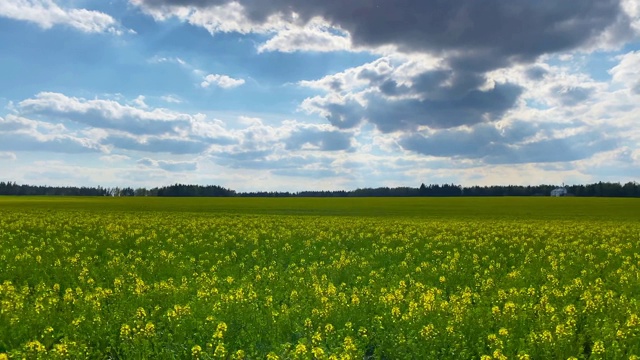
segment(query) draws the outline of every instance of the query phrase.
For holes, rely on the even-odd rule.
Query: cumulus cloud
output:
[[[112,33],[118,35],[123,34],[123,29],[114,18],[107,14],[101,12],[84,9],[69,9],[61,7],[53,0],[11,0],[0,2],[0,16],[17,20],[26,21],[36,24],[44,29],[49,29],[57,25],[64,25],[86,33]]]
[[[352,134],[347,133],[334,130],[323,130],[316,128],[302,128],[292,133],[285,141],[285,145],[288,150],[314,149],[326,151],[348,150],[351,146],[351,142]]]
[[[129,0],[160,21],[174,17],[209,30],[213,34],[220,32],[257,33],[266,35],[266,41],[257,47],[262,51],[316,51],[345,50],[403,54],[405,59],[398,60],[387,57],[361,67],[322,79],[300,82],[302,86],[320,88],[328,93],[305,100],[300,109],[326,117],[331,124],[342,129],[354,128],[366,122],[372,123],[382,132],[413,131],[423,126],[443,129],[498,121],[517,106],[525,88],[505,77],[500,82],[490,78],[490,72],[523,64],[532,64],[543,56],[576,50],[588,51],[605,46],[619,46],[633,37],[637,6],[628,0],[585,0],[577,4],[546,0],[538,1],[518,0],[506,2],[499,0],[479,1],[469,0],[441,1],[434,0],[372,1],[367,0],[341,1],[304,1],[282,0],[263,2],[243,0]],[[555,94],[557,105],[576,106],[591,99],[597,91],[591,87],[566,84],[548,91]],[[546,73],[544,68],[531,67],[527,73],[531,80],[542,80]]]
[[[0,151],[40,151],[64,153],[87,153],[104,151],[103,147],[93,139],[75,133],[70,131],[60,124],[55,125],[9,114],[4,118],[0,117]]]
[[[499,120],[506,111],[513,107],[523,90],[519,85],[507,82],[495,82],[488,84],[485,77],[480,75],[461,71],[456,72],[436,62],[423,59],[411,60],[396,65],[392,59],[381,59],[371,63],[314,81],[300,82],[302,86],[323,88],[329,94],[306,99],[301,105],[301,109],[309,113],[316,113],[326,117],[335,126],[343,129],[356,127],[364,121],[368,121],[384,132],[416,130],[420,126],[427,126],[431,128],[447,128]]]
[[[214,74],[210,74],[204,77],[201,83],[201,87],[206,88],[213,86],[217,86],[221,88],[227,89],[237,87],[243,85],[246,81],[243,79],[237,79],[230,77],[226,75]]]
[[[145,167],[154,168],[158,168],[170,172],[176,172],[197,171],[197,162],[193,161],[175,161],[155,160],[147,158],[144,158],[137,161],[138,164]]]
[[[342,50],[347,51],[352,49],[351,39],[348,33],[333,28],[325,21],[320,18],[314,18],[303,26],[293,26],[285,28],[277,32],[274,36],[258,47],[258,52],[272,51],[289,52],[304,51],[325,52],[338,51]]]
[[[371,46],[394,45],[405,51],[448,52],[457,61],[467,62],[483,68],[513,60],[531,59],[545,53],[567,50],[583,45],[607,30],[616,27],[619,36],[632,34],[631,19],[627,10],[621,4],[621,0],[594,0],[582,1],[579,5],[562,3],[550,0],[532,2],[527,0],[478,2],[471,0],[439,1],[405,0],[401,2],[357,0],[347,2],[314,0],[308,1],[281,0],[266,2],[243,0],[130,0],[160,20],[175,16],[204,27],[210,31],[265,32],[281,30],[286,24],[304,24],[318,17],[350,34],[355,45]]]
[[[612,81],[617,84],[621,84],[634,94],[640,95],[640,74],[638,70],[640,67],[640,51],[633,51],[618,57],[620,62],[608,72],[612,75]]]
[[[113,134],[108,136],[103,140],[103,144],[117,148],[126,150],[139,151],[158,153],[167,153],[180,155],[183,154],[198,154],[204,152],[210,145],[202,141],[173,137],[158,137],[154,136],[136,137],[128,135],[121,135]]]
[[[134,134],[158,134],[175,133],[189,126],[194,117],[160,108],[147,111],[144,102],[144,97],[137,98],[133,103],[138,106],[125,105],[113,100],[96,99],[90,100],[82,98],[70,97],[60,93],[43,92],[38,94],[33,98],[24,100],[18,103],[17,107],[19,111],[26,114],[70,120],[82,124],[97,128],[109,129],[125,131]]]
[[[156,3],[152,4],[139,0],[129,0],[133,4],[139,6],[142,10],[159,21],[163,21],[173,17],[205,29],[212,34],[233,32],[243,34],[255,33],[265,35],[270,38],[265,42],[257,47],[260,52],[273,51],[289,52],[302,51],[315,51],[322,52],[353,49],[349,34],[330,24],[320,17],[315,17],[307,21],[299,21],[296,14],[277,13],[262,19],[253,19],[244,5],[234,1],[225,2],[195,3],[184,2],[170,3]]]
[[[417,133],[403,136],[400,140],[400,144],[404,149],[430,156],[475,159],[481,160],[486,164],[544,163],[549,162],[566,162],[585,159],[590,157],[597,153],[613,149],[619,140],[614,137],[605,137],[596,129],[555,124],[535,124],[527,122],[517,121],[499,128],[492,124],[482,124],[472,127],[444,130],[426,134]],[[559,132],[563,127],[579,129],[571,135],[563,135]]]

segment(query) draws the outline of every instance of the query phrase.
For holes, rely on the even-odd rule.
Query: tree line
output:
[[[418,188],[406,187],[396,187],[360,188],[355,190],[282,192],[239,192],[216,185],[197,185],[177,184],[149,189],[145,188],[117,187],[73,187],[20,185],[15,182],[0,182],[0,195],[39,195],[62,196],[146,196],[169,197],[420,197],[491,196],[549,196],[551,191],[558,187],[553,185],[521,186],[517,185],[499,186],[475,186],[465,187],[453,184],[434,184],[428,185],[422,184]],[[599,182],[594,184],[564,186],[569,196],[592,197],[640,197],[640,183],[630,182],[624,184],[611,182]]]

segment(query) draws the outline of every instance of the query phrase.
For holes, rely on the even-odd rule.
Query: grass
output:
[[[116,198],[104,197],[0,197],[0,209],[13,210],[76,210],[96,212],[149,212],[186,212],[219,214],[258,215],[291,215],[381,217],[440,219],[478,219],[565,220],[628,221],[640,221],[640,199],[630,198],[561,198],[539,197],[441,198],[170,198],[148,197]]]

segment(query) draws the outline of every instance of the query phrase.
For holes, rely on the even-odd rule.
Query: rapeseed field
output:
[[[188,200],[162,199],[97,200],[0,198],[0,359],[456,359],[638,359],[640,352],[640,222],[637,216],[640,205],[628,200],[537,199],[474,199],[455,205],[445,199],[374,199],[334,202],[310,199],[266,204],[264,199],[194,200],[190,210]],[[565,209],[552,216],[543,209],[557,205]]]

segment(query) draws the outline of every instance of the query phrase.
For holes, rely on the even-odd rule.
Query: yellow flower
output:
[[[0,353],[0,360],[8,360],[8,355],[5,353]]]
[[[316,344],[322,341],[322,334],[320,332],[316,332],[312,337],[312,343]]]
[[[392,308],[391,312],[394,317],[399,317],[400,315],[400,311],[399,307],[396,306]]]
[[[325,353],[323,349],[319,347],[315,347],[312,349],[312,353],[316,359],[319,359],[323,357]]]
[[[596,354],[603,354],[605,353],[605,349],[604,345],[602,341],[596,341],[592,349],[592,352]]]
[[[274,352],[269,352],[271,353],[268,353],[266,358],[268,359],[266,360],[278,360],[280,359],[278,355],[277,356]]]
[[[544,330],[541,335],[541,339],[546,342],[551,343],[553,342],[553,337],[552,333],[548,330]]]
[[[352,294],[351,299],[351,303],[354,305],[358,305],[360,303],[360,299],[359,298],[356,294]]]
[[[307,350],[306,346],[303,344],[300,343],[296,345],[295,350],[295,354],[298,355],[302,355],[306,354]]]
[[[506,302],[504,306],[504,312],[508,314],[513,314],[515,311],[516,307],[514,303],[512,302]]]
[[[569,305],[564,308],[565,315],[566,314],[570,316],[577,314],[576,313],[576,309],[574,305],[572,304]]]
[[[60,355],[60,356],[65,357],[69,355],[68,349],[66,344],[55,344],[54,347],[54,352],[55,352]]]
[[[334,331],[334,328],[332,324],[326,324],[325,327],[325,331],[326,333],[330,333]]]
[[[124,339],[128,338],[130,336],[131,332],[131,328],[128,324],[124,324],[121,326],[120,333],[120,337]]]
[[[421,329],[420,334],[423,338],[428,339],[432,337],[435,333],[433,324],[428,324]]]
[[[349,336],[348,336],[344,338],[343,347],[345,351],[346,352],[355,351],[356,349],[356,347],[353,341],[353,338]]]
[[[155,325],[152,323],[150,322],[145,325],[144,332],[148,337],[151,337],[155,335]]]
[[[85,319],[85,317],[83,316],[81,316],[77,318],[72,321],[72,324],[75,326],[79,326]]]
[[[34,340],[29,342],[25,345],[26,350],[30,352],[40,353],[45,352],[46,352],[46,350],[45,346],[38,341]]]
[[[227,326],[225,322],[220,322],[217,326],[217,331],[226,332],[227,330]]]
[[[200,357],[202,350],[202,348],[198,345],[196,345],[192,347],[191,352],[193,357],[197,359]]]
[[[144,319],[147,315],[145,309],[141,307],[138,307],[136,311],[136,317],[140,319]]]
[[[500,331],[498,332],[500,336],[508,336],[509,334],[508,330],[506,328],[502,328],[498,330]]]
[[[499,360],[507,360],[507,356],[504,355],[500,349],[496,349],[493,353],[493,358]]]
[[[225,358],[227,353],[226,348],[225,350],[224,344],[223,342],[219,342],[215,349],[214,353],[214,357],[219,358]]]

